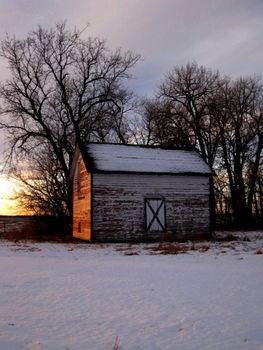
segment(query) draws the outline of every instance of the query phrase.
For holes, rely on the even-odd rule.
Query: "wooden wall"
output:
[[[73,182],[73,236],[85,240],[91,240],[91,175],[87,172],[81,155],[80,154],[74,175]]]
[[[194,236],[207,235],[210,233],[209,183],[209,176],[161,175],[133,174],[95,174],[93,180],[93,230],[94,238],[99,241],[127,241],[136,240],[159,239],[167,234],[174,239],[186,239]],[[155,197],[160,196],[165,198],[166,218],[166,225],[167,233],[163,234],[152,232],[145,232],[145,197]]]

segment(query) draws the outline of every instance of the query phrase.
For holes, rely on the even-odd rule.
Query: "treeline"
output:
[[[144,103],[143,122],[147,143],[176,146],[193,146],[197,149],[204,160],[209,164],[216,174],[211,190],[213,206],[215,213],[233,218],[233,224],[237,227],[248,227],[253,225],[256,221],[261,222],[263,210],[262,184],[263,110],[263,92],[262,79],[255,77],[232,79],[228,77],[223,77],[218,73],[193,63],[182,67],[176,67],[172,72],[168,73],[163,82],[159,87],[155,98]]]
[[[24,184],[23,190],[18,195],[22,205],[32,213],[55,215],[67,215],[71,213],[71,189],[67,181],[76,143],[85,153],[85,146],[89,141],[106,142],[133,143],[185,148],[195,148],[215,172],[211,188],[212,201],[215,215],[232,217],[235,227],[246,227],[262,223],[263,213],[262,151],[263,103],[263,91],[262,80],[257,77],[250,77],[233,79],[194,63],[175,68],[167,74],[157,89],[156,95],[151,99],[141,99],[137,97],[125,87],[125,81],[131,77],[131,70],[140,58],[130,52],[115,51],[110,53],[103,41],[95,38],[82,39],[82,31],[69,31],[64,23],[53,29],[47,30],[41,27],[31,33],[23,40],[7,37],[2,41],[1,55],[9,64],[11,78],[0,85],[0,103],[1,127],[6,130],[10,144],[7,160],[12,174]]]

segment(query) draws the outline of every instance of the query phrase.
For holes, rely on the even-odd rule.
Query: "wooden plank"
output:
[[[148,215],[148,210],[145,204],[145,199],[150,198],[165,198],[165,204],[164,211],[160,212],[158,217],[162,224],[166,222],[167,232],[176,238],[188,237],[190,235],[197,235],[208,234],[210,229],[209,225],[210,221],[209,196],[209,181],[208,177],[202,176],[184,176],[162,175],[130,174],[94,174],[94,188],[93,192],[94,198],[94,231],[98,240],[114,240],[118,241],[123,240],[136,240],[156,238],[156,233],[146,232],[146,227],[150,220],[144,218]],[[158,222],[153,226],[159,229]]]
[[[81,154],[79,157],[77,165],[73,179],[73,236],[80,239],[89,240],[91,239],[91,175],[87,172]]]

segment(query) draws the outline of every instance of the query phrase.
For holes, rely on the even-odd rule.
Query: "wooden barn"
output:
[[[210,206],[209,183],[212,172],[209,167],[196,152],[192,151],[128,145],[104,144],[90,143],[84,157],[78,149],[76,150],[71,171],[71,178],[73,182],[73,233],[74,237],[90,241],[132,241],[157,240],[165,238],[184,239],[210,235]]]

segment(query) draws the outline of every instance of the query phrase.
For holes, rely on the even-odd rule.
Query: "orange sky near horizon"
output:
[[[0,215],[23,215],[22,211],[19,207],[19,205],[17,201],[16,200],[12,198],[15,194],[16,190],[18,189],[18,185],[13,181],[5,175],[1,175],[0,178]]]

